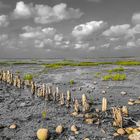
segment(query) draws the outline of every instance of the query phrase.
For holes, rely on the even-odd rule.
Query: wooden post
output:
[[[74,112],[75,112],[79,113],[80,109],[79,107],[79,103],[77,99],[74,101]]]
[[[102,112],[106,112],[107,110],[107,99],[104,97],[103,96],[102,103]]]
[[[64,105],[65,103],[64,94],[62,92],[60,95],[60,105]]]
[[[66,106],[69,107],[70,107],[71,98],[71,94],[69,90],[67,92],[66,102]]]
[[[83,112],[89,112],[90,108],[90,106],[87,100],[87,98],[85,94],[83,94],[82,97],[82,102]]]

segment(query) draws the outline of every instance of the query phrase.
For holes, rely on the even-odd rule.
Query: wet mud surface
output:
[[[109,114],[103,114],[103,118],[100,125],[94,124],[90,125],[83,123],[83,118],[76,118],[69,115],[73,110],[73,108],[62,107],[54,101],[48,102],[39,97],[33,96],[28,88],[22,89],[18,89],[14,87],[1,82],[0,85],[0,140],[37,140],[36,133],[39,128],[44,127],[49,129],[50,133],[50,140],[83,140],[86,136],[92,140],[127,140],[127,136],[122,136],[115,138],[113,136],[115,129],[112,125],[112,117],[109,109]],[[69,89],[72,93],[72,97],[75,98],[80,99],[83,93],[85,93],[89,100],[93,99],[93,103],[92,107],[93,113],[96,107],[101,110],[101,102],[103,97],[106,97],[108,100],[108,108],[115,106],[128,106],[130,116],[134,118],[135,121],[140,120],[140,104],[129,106],[127,103],[130,98],[137,99],[140,95],[140,66],[132,67],[124,67],[127,78],[125,81],[103,81],[99,78],[95,77],[95,73],[100,71],[104,72],[105,70],[113,68],[115,66],[110,65],[108,66],[84,67],[67,67],[59,69],[48,71],[48,73],[40,73],[39,76],[34,79],[38,84],[45,83],[47,84],[50,83],[59,87],[60,91],[65,93]],[[43,67],[36,65],[22,65],[20,66],[4,67],[0,67],[2,69],[9,69],[13,72],[19,71],[21,74],[28,73],[38,73],[43,70]],[[60,135],[55,134],[55,128],[60,124],[64,125],[65,131]],[[75,123],[79,128],[79,134],[75,135],[70,131],[70,126]],[[42,117],[42,111],[47,110],[47,116],[44,120]],[[17,129],[9,129],[10,124],[17,124]],[[70,85],[69,82],[72,78],[76,84]],[[128,95],[121,95],[121,91],[126,91]],[[104,89],[107,93],[101,93]],[[136,124],[131,123],[131,127]],[[96,80],[97,84],[94,83]]]

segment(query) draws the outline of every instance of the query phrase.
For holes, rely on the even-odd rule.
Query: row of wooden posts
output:
[[[90,111],[90,104],[88,100],[86,95],[84,94],[82,95],[81,104],[78,99],[74,99],[74,101],[71,97],[71,92],[68,90],[65,97],[64,93],[59,91],[59,88],[51,85],[52,86],[45,85],[47,84],[38,85],[32,80],[23,80],[19,75],[15,75],[8,70],[6,71],[1,70],[3,71],[0,71],[0,81],[2,81],[6,83],[14,86],[20,89],[20,88],[24,88],[26,86],[30,88],[32,94],[37,96],[42,97],[47,101],[51,101],[52,100],[58,102],[61,106],[66,105],[66,107],[73,107],[75,113],[76,111],[77,115],[81,110],[84,113],[89,113]],[[117,116],[118,112],[119,109],[113,107],[114,121],[118,123],[118,124],[115,125],[122,126],[122,116]],[[102,100],[102,112],[106,112],[107,110],[107,99],[104,97]],[[116,117],[116,116],[120,118],[119,123]],[[82,104],[82,110],[80,107]],[[120,111],[119,114],[120,115],[121,115]]]

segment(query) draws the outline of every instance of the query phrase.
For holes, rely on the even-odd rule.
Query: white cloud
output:
[[[111,39],[109,40],[114,42],[119,40],[119,38],[109,38]]]
[[[126,46],[128,47],[126,48],[136,47],[136,43],[132,41],[129,42],[128,41]]]
[[[22,28],[25,32],[19,35],[20,39],[26,43],[28,42],[32,42],[34,47],[36,48],[40,48],[40,49],[42,48],[46,50],[47,49],[65,49],[69,47],[70,43],[70,41],[65,38],[63,34],[58,33],[56,29],[51,27],[43,28],[39,26],[39,27],[24,26],[23,28]]]
[[[114,50],[121,50],[123,48],[121,47],[123,46],[119,45],[115,47]]]
[[[110,43],[108,43],[101,45],[100,48],[109,48],[110,47]]]
[[[136,42],[137,46],[140,46],[140,39],[137,39]]]
[[[56,33],[56,29],[50,27],[46,28],[43,28],[43,29],[40,27],[38,27],[34,28],[29,26],[25,26],[24,28],[23,26],[23,30],[24,30],[27,32],[20,34],[20,37],[25,39],[34,38],[42,39],[49,38],[53,38],[54,37]]]
[[[32,16],[33,12],[33,8],[32,4],[27,5],[22,1],[18,2],[17,1],[16,7],[17,8],[15,8],[13,13],[15,18],[28,18]]]
[[[55,7],[50,7],[46,5],[47,6],[41,5],[36,5],[36,8],[35,6],[37,15],[35,18],[35,22],[38,23],[44,24],[54,22],[56,22],[68,19],[76,18],[80,18],[83,14],[79,9],[67,8],[67,5],[64,3],[60,3],[60,4],[53,6]]]
[[[9,25],[8,16],[5,15],[1,15],[0,18],[0,27],[7,27]]]
[[[82,40],[83,38],[87,37],[91,36],[90,37],[94,34],[98,34],[99,33],[107,27],[107,23],[106,23],[103,21],[90,21],[92,22],[88,22],[84,24],[82,24],[75,26],[72,32],[72,35],[78,39],[78,40]]]
[[[85,49],[90,46],[89,45],[88,43],[83,44],[85,43],[81,44],[83,43],[79,44],[81,43],[77,44],[76,43],[74,49]]]
[[[54,38],[55,41],[62,41],[64,37],[63,38],[63,34],[56,34]]]
[[[8,39],[8,35],[6,34],[1,34],[0,37],[0,42],[4,41]]]
[[[132,17],[132,23],[136,24],[140,24],[140,13],[134,13]]]
[[[94,46],[90,47],[88,49],[89,51],[93,51],[97,48]]]
[[[83,14],[80,10],[80,9],[69,8],[68,9],[67,4],[63,3],[58,4],[52,7],[51,7],[47,5],[36,4],[34,7],[32,3],[30,4],[26,4],[22,1],[21,1],[16,4],[16,7],[13,13],[14,17],[17,18],[29,18],[33,17],[35,22],[38,23],[42,24],[46,24],[54,22],[58,22],[64,20],[80,18]]]
[[[120,36],[125,35],[127,34],[129,29],[130,29],[130,25],[128,24],[123,24],[125,25],[121,25],[111,26],[110,29],[107,30],[103,32],[104,37],[105,36],[112,37],[116,37]]]

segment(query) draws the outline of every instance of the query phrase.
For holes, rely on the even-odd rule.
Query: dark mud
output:
[[[34,96],[32,96],[30,91],[28,88],[22,89],[18,89],[12,86],[8,85],[4,83],[0,83],[0,140],[37,140],[36,134],[37,130],[42,127],[49,128],[50,132],[50,140],[83,140],[84,137],[88,137],[92,140],[126,140],[127,136],[115,138],[112,136],[116,129],[112,125],[112,118],[111,113],[103,114],[102,123],[99,125],[94,124],[90,125],[84,124],[82,118],[75,118],[70,116],[70,114],[73,110],[72,108],[68,109],[64,107],[59,106],[57,102],[51,101],[52,102],[47,102],[41,98]],[[67,90],[71,90],[73,97],[80,99],[82,94],[85,93],[89,100],[93,99],[92,109],[94,112],[95,108],[101,109],[101,102],[103,97],[107,98],[109,103],[108,108],[115,106],[123,106],[123,105],[128,106],[129,111],[130,116],[136,120],[140,120],[140,105],[129,106],[126,104],[130,98],[137,99],[140,95],[140,66],[132,67],[125,67],[125,72],[127,76],[127,80],[123,81],[103,81],[99,78],[95,77],[95,73],[100,71],[105,72],[105,70],[115,67],[110,65],[108,66],[88,67],[84,68],[74,67],[67,67],[60,69],[48,71],[48,73],[40,73],[39,76],[34,79],[38,84],[45,83],[51,83],[59,87],[60,91],[66,93]],[[5,67],[1,69],[9,69],[14,72],[18,71],[22,74],[27,73],[32,73],[36,74],[42,71],[43,67],[36,65],[22,65],[20,66]],[[60,135],[56,135],[55,130],[56,126],[62,123],[66,130]],[[75,123],[79,128],[79,134],[75,135],[70,131],[70,126]],[[45,119],[42,118],[42,111],[47,110],[47,118]],[[14,123],[18,125],[16,129],[9,129],[9,126]],[[72,78],[75,82],[75,85],[70,85],[69,82]],[[121,95],[121,91],[126,91],[127,95],[123,96]],[[104,95],[102,92],[104,89],[106,92]],[[98,84],[93,84],[95,80]],[[131,127],[136,124],[131,123]]]

